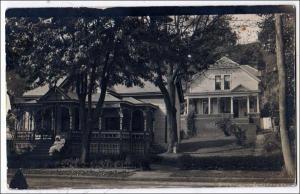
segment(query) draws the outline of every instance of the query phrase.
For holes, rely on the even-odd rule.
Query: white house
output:
[[[185,95],[185,108],[184,115],[182,115],[182,121],[186,120],[187,113],[194,112],[195,116],[194,120],[195,128],[199,131],[212,130],[216,128],[215,123],[219,118],[228,117],[232,118],[237,122],[248,122],[259,123],[259,97],[260,91],[259,87],[260,81],[260,72],[256,69],[248,65],[241,65],[226,57],[223,57],[211,65],[209,65],[208,69],[194,76],[188,86]],[[182,129],[187,130],[187,126],[183,121]]]

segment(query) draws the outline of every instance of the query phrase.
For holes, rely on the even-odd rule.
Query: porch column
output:
[[[251,113],[250,112],[250,103],[249,96],[247,96],[247,114]]]
[[[98,127],[101,132],[102,129],[102,119],[103,115],[103,111],[102,109],[99,115],[98,122]],[[104,123],[104,122],[103,121],[103,123]]]
[[[56,130],[56,134],[60,134],[61,133],[62,125],[62,113],[61,108],[62,110],[61,106],[58,106],[57,109],[57,114],[56,118],[57,122],[56,120],[57,123],[56,128],[57,126]]]
[[[44,128],[44,116],[45,110],[44,109],[40,112],[42,113],[41,118],[41,128]]]
[[[129,127],[129,131],[132,131],[132,113],[133,111],[131,109],[130,114],[130,118]]]
[[[54,133],[55,129],[55,124],[54,111],[56,110],[52,109],[51,116],[51,129]]]
[[[122,131],[123,121],[123,114],[122,109],[121,107],[119,111],[120,119],[120,131]]]
[[[144,131],[147,131],[147,111],[143,111],[144,121]]]
[[[73,116],[73,108],[71,105],[69,108],[69,124],[70,132],[72,130],[73,126],[73,119],[74,121]]]
[[[208,97],[208,114],[211,114],[211,99],[212,98]]]
[[[257,113],[260,113],[259,107],[260,109],[259,104],[259,96],[257,94]]]
[[[231,97],[231,114],[233,114],[233,97]]]
[[[34,111],[31,112],[30,121],[30,131],[33,131],[34,129]]]
[[[100,120],[98,122],[99,126],[98,127],[101,132],[102,128],[102,115],[101,113],[98,119]]]
[[[189,98],[187,98],[187,102],[186,107],[187,105],[186,110],[186,114],[189,114]]]

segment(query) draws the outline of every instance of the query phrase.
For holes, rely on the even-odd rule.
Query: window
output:
[[[219,75],[215,76],[215,90],[221,90],[221,77],[222,76]]]
[[[229,90],[230,88],[230,75],[224,75],[224,90]]]

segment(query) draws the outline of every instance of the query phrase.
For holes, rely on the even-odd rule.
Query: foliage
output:
[[[224,50],[224,55],[228,55],[230,59],[240,64],[249,65],[259,70],[263,70],[265,67],[264,56],[264,52],[262,48],[262,46],[260,42],[256,42],[247,44],[238,45],[240,44],[227,48],[229,49]]]
[[[194,119],[195,117],[195,113],[192,109],[192,111],[189,111],[188,115],[187,113],[187,119],[186,117],[187,121],[187,125],[188,133],[189,136],[193,136],[196,135],[195,123]]]
[[[287,115],[288,115],[288,125],[291,125],[295,123],[295,101],[296,103],[295,96],[295,36],[295,15],[289,14],[283,14],[283,32],[284,52],[285,64],[287,75],[287,107],[289,107]],[[275,50],[276,46],[275,41],[275,23],[274,14],[264,15],[264,20],[258,25],[261,29],[258,35],[259,40],[262,44],[265,51],[273,57],[274,63],[269,65],[276,65]],[[277,86],[278,82],[278,78],[277,72],[273,71],[271,76],[262,76],[262,82],[264,85],[265,90],[271,90]],[[275,90],[274,92],[267,96],[269,102],[274,102],[271,104],[278,104],[278,99],[274,98],[274,96],[277,96]],[[273,109],[277,107],[273,107]]]
[[[278,110],[278,103],[275,103],[273,99],[271,102],[268,102],[264,104],[260,112],[261,117],[277,117],[277,118],[279,117]]]
[[[232,133],[231,134],[231,129],[232,123],[230,118],[224,118],[219,120],[215,123],[215,124],[223,131],[226,136],[230,136]]]
[[[56,86],[58,79],[67,76],[69,83],[76,92],[80,103],[80,127],[83,131],[82,142],[82,161],[87,159],[88,148],[89,134],[94,120],[98,119],[104,102],[107,87],[117,84],[123,84],[127,86],[138,85],[142,85],[139,74],[144,71],[136,60],[132,56],[132,48],[130,48],[131,35],[136,29],[138,24],[135,18],[125,17],[52,17],[48,18],[34,17],[12,17],[6,19],[6,33],[7,69],[14,70],[27,79],[29,83],[34,83],[32,87],[48,84],[52,87]],[[97,102],[95,110],[92,115],[91,105],[92,95],[96,90],[96,86],[102,90]],[[86,115],[85,102],[87,98],[88,104],[87,114]]]
[[[238,170],[281,170],[283,165],[283,159],[281,154],[264,155],[256,156],[240,156],[222,157],[218,156],[206,157],[198,157],[189,155],[185,153],[178,158],[176,166],[181,170]]]
[[[222,119],[217,120],[215,124],[223,131],[226,136],[231,136],[232,134],[236,137],[237,141],[237,144],[242,145],[244,145],[246,138],[246,134],[245,130],[244,130],[236,124],[232,122],[231,118],[222,118]]]

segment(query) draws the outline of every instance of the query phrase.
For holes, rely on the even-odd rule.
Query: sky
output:
[[[245,44],[254,42],[258,41],[258,33],[260,29],[258,26],[258,22],[260,22],[264,19],[262,17],[255,14],[234,14],[236,15],[231,15],[233,20],[230,24],[234,32],[235,31],[237,33],[238,39],[238,44]]]

